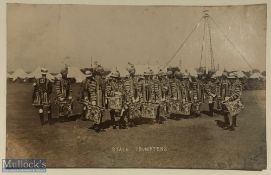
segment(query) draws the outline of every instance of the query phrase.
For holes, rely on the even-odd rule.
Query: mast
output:
[[[207,56],[209,56],[209,55],[206,54],[207,50],[206,45],[207,47],[209,43],[210,63],[210,69],[208,70],[215,71],[215,67],[213,51],[212,45],[211,28],[209,20],[210,17],[208,13],[208,10],[204,10],[203,12],[204,26],[204,31],[202,41],[201,53],[200,62],[200,70],[207,70],[208,66],[207,65]],[[204,65],[202,65],[203,57],[204,59]],[[208,44],[206,43],[207,41],[208,43]]]
[[[91,55],[91,68],[93,68],[92,57]]]
[[[182,58],[181,60],[180,58],[179,63],[180,70],[182,70]]]

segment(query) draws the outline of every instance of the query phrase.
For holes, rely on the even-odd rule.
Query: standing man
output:
[[[47,112],[48,116],[48,121],[50,125],[52,124],[51,105],[51,101],[50,99],[52,91],[52,84],[48,78],[46,78],[46,76],[48,72],[48,70],[44,68],[42,68],[41,71],[41,78],[36,79],[34,83],[33,82],[34,90],[32,98],[32,105],[38,108],[39,115],[41,124],[42,126],[45,124],[44,119],[44,112],[48,111]]]
[[[187,116],[189,116],[191,113],[191,109],[192,105],[191,100],[191,86],[190,75],[186,72],[185,72],[182,77],[180,84],[180,89],[182,96],[181,94],[182,99],[181,97],[182,103],[182,113]]]
[[[143,94],[144,102],[151,102],[153,98],[153,87],[152,89],[153,83],[153,72],[149,67],[148,69],[145,73],[144,71],[144,82],[143,89],[144,93]]]
[[[151,68],[147,68],[149,69],[145,72],[144,73],[144,78],[142,86],[143,90],[143,98],[142,113],[143,117],[152,119],[152,123],[154,123],[154,120],[158,121],[159,116],[158,118],[159,111],[158,113],[159,103],[154,102],[155,97],[153,96],[155,95],[154,88],[153,76],[153,72]]]
[[[154,103],[160,104],[159,105],[157,111],[156,122],[160,124],[164,123],[163,122],[162,119],[162,115],[165,115],[162,113],[165,106],[165,103],[163,103],[165,99],[162,98],[163,85],[162,84],[162,73],[159,74],[155,75],[154,74],[152,89],[152,100],[150,100]]]
[[[206,83],[206,87],[205,89],[208,96],[209,109],[209,113],[212,118],[214,115],[214,108],[215,100],[217,96],[217,92],[216,89],[217,91],[216,76],[214,74],[212,75],[209,74],[209,78],[210,77],[207,84]]]
[[[128,67],[127,70],[129,74],[124,82],[125,101],[124,110],[125,108],[124,114],[125,112],[125,116],[127,116],[128,121],[128,125],[131,127],[136,126],[136,124],[133,119],[140,117],[140,107],[137,84],[138,84],[136,79],[135,76],[136,71],[134,65],[130,63],[128,63]]]
[[[98,98],[97,94],[98,88],[98,84],[93,75],[91,71],[89,71],[89,70],[85,72],[86,76],[86,78],[82,83],[82,101],[84,105],[83,109],[83,113],[82,116],[84,120],[92,120],[94,123],[92,128],[97,132],[100,132],[101,130],[101,126],[100,126],[102,119],[102,106],[98,105]]]
[[[190,85],[190,80],[189,80],[190,78],[188,74],[186,73],[184,74],[183,74],[182,78],[181,85],[182,99],[183,103],[187,103],[191,102]]]
[[[237,117],[238,115],[244,107],[242,103],[241,102],[242,86],[241,82],[240,81],[237,76],[233,73],[229,74],[228,78],[230,82],[229,91],[229,96],[225,97],[225,99],[223,102],[223,109],[225,122],[228,126],[225,129],[227,130],[234,131],[237,126]]]
[[[201,98],[201,86],[196,76],[194,76],[190,79],[192,80],[191,85],[191,95],[192,109],[193,109],[192,111],[195,116],[199,116],[201,111],[200,112]]]
[[[68,66],[61,70],[61,76],[62,77],[57,80],[56,81],[56,103],[58,104],[59,116],[60,121],[63,122],[67,120],[72,111],[72,90],[70,81],[67,76],[68,74]]]
[[[157,75],[160,86],[158,95],[159,94],[160,94],[159,101],[160,104],[159,109],[159,115],[163,117],[168,117],[168,92],[169,88],[168,83],[166,76],[166,72],[165,74],[162,70],[160,70]]]
[[[168,71],[169,85],[169,94],[171,99],[176,101],[177,100],[178,100],[180,96],[178,88],[178,79],[175,77],[179,77],[180,73],[181,72],[177,72],[177,71],[173,73],[172,71]]]
[[[206,75],[204,73],[200,72],[198,72],[198,76],[197,79],[199,86],[200,91],[199,92],[199,99],[201,103],[205,103],[205,93],[206,79]]]
[[[229,83],[228,76],[227,72],[224,71],[221,76],[218,84],[219,88],[219,91],[217,99],[217,109],[220,111],[222,111],[222,103],[225,99],[225,98],[229,96]]]
[[[111,73],[110,77],[110,81],[107,82],[106,87],[106,104],[108,104],[108,107],[110,111],[111,120],[113,127],[113,129],[116,129],[117,125],[119,126],[119,129],[126,129],[126,123],[124,119],[125,115],[123,115],[124,110],[123,107],[124,96],[122,83],[120,79],[120,75],[119,71],[115,70],[117,71]],[[116,120],[116,117],[120,117],[120,118],[117,124]]]

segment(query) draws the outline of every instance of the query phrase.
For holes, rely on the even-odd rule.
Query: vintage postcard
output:
[[[78,4],[68,3],[6,3],[6,93],[5,156],[2,161],[2,171],[6,173],[11,172],[45,172],[55,168],[105,168],[196,169],[258,171],[267,171],[267,130],[266,126],[267,76],[267,46],[268,18],[267,3],[263,3],[231,5],[201,5],[143,4],[139,5],[117,4]]]

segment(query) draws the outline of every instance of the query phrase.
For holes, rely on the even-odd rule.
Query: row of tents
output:
[[[11,81],[15,81],[20,80],[27,81],[32,79],[41,77],[41,72],[40,74],[41,67],[37,67],[34,71],[30,73],[26,73],[22,68],[20,68],[16,70],[11,74],[7,73],[7,78],[11,80]],[[77,67],[68,67],[68,78],[72,78],[75,79],[76,82],[82,82],[85,78],[84,70]],[[159,69],[160,70],[158,66],[138,65],[136,67],[135,65],[136,71],[136,73],[139,75],[143,75],[145,71],[149,68],[153,70],[154,73],[158,73]],[[60,74],[48,73],[47,76],[47,78],[53,81],[54,79],[59,77],[61,76]],[[123,77],[128,73],[126,68],[120,68],[122,67],[116,69],[120,72],[120,76]],[[110,76],[110,70],[106,70]],[[114,70],[117,68],[113,68]]]
[[[22,68],[20,68],[16,70],[11,74],[7,73],[7,78],[11,80],[11,81],[15,81],[19,80],[28,81],[37,78],[41,77],[41,72],[40,74],[41,67],[37,67],[34,71],[30,73],[26,73]],[[77,67],[70,67],[72,66],[68,67],[68,78],[72,78],[77,82],[81,82],[85,79],[85,75],[83,70]],[[265,76],[264,76],[259,72],[254,72],[249,74],[249,75],[242,71],[235,71],[236,74],[239,78],[250,79],[265,80]],[[160,69],[159,66],[138,65],[136,65],[135,64],[136,74],[141,75],[143,75],[145,71],[149,68],[153,70],[154,73],[158,73]],[[59,72],[59,74],[48,73],[47,76],[52,81],[61,76]],[[120,76],[123,77],[128,74],[127,73],[127,69],[125,68],[120,68],[122,67],[116,69],[120,72]],[[194,76],[198,73],[194,70],[188,72],[186,69],[186,72],[192,76]],[[215,75],[219,77],[220,76],[222,75],[224,70],[220,70],[215,73]],[[108,71],[109,73],[112,71]]]
[[[41,76],[41,67],[37,67],[34,71],[30,73],[26,73],[22,68],[20,68],[16,70],[11,74],[8,73],[7,76],[7,78],[14,82],[18,80],[28,81],[33,79],[40,78]],[[68,73],[68,77],[71,78],[75,79],[76,82],[81,82],[85,79],[85,75],[83,73],[79,68],[75,67],[68,67],[69,71]],[[56,78],[61,77],[60,73],[58,74],[48,73],[46,77],[52,81],[54,81]]]

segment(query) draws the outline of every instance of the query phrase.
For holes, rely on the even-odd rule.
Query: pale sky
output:
[[[169,60],[182,42],[190,32],[201,17],[203,9],[208,9],[210,14],[219,26],[233,42],[246,58],[253,67],[265,71],[266,59],[266,5],[244,6],[195,7],[175,6],[107,6],[85,5],[42,5],[8,4],[7,15],[7,61],[8,71],[12,71],[18,68],[22,68],[27,71],[31,71],[38,66],[44,66],[48,68],[50,72],[57,72],[63,67],[64,63],[82,68],[90,66],[90,57],[99,62],[106,67],[110,68],[118,66],[122,67],[126,66],[128,61],[137,64],[147,64],[151,65],[158,64],[163,65]],[[225,68],[229,70],[249,70],[248,66],[243,60],[232,46],[221,34],[211,22],[211,31],[215,63],[215,65],[219,64],[220,68]],[[182,67],[189,70],[199,66],[200,57],[203,33],[203,22],[201,24],[182,49],[177,55],[170,65],[178,65],[181,58],[182,60]],[[68,56],[70,59],[63,59]]]

